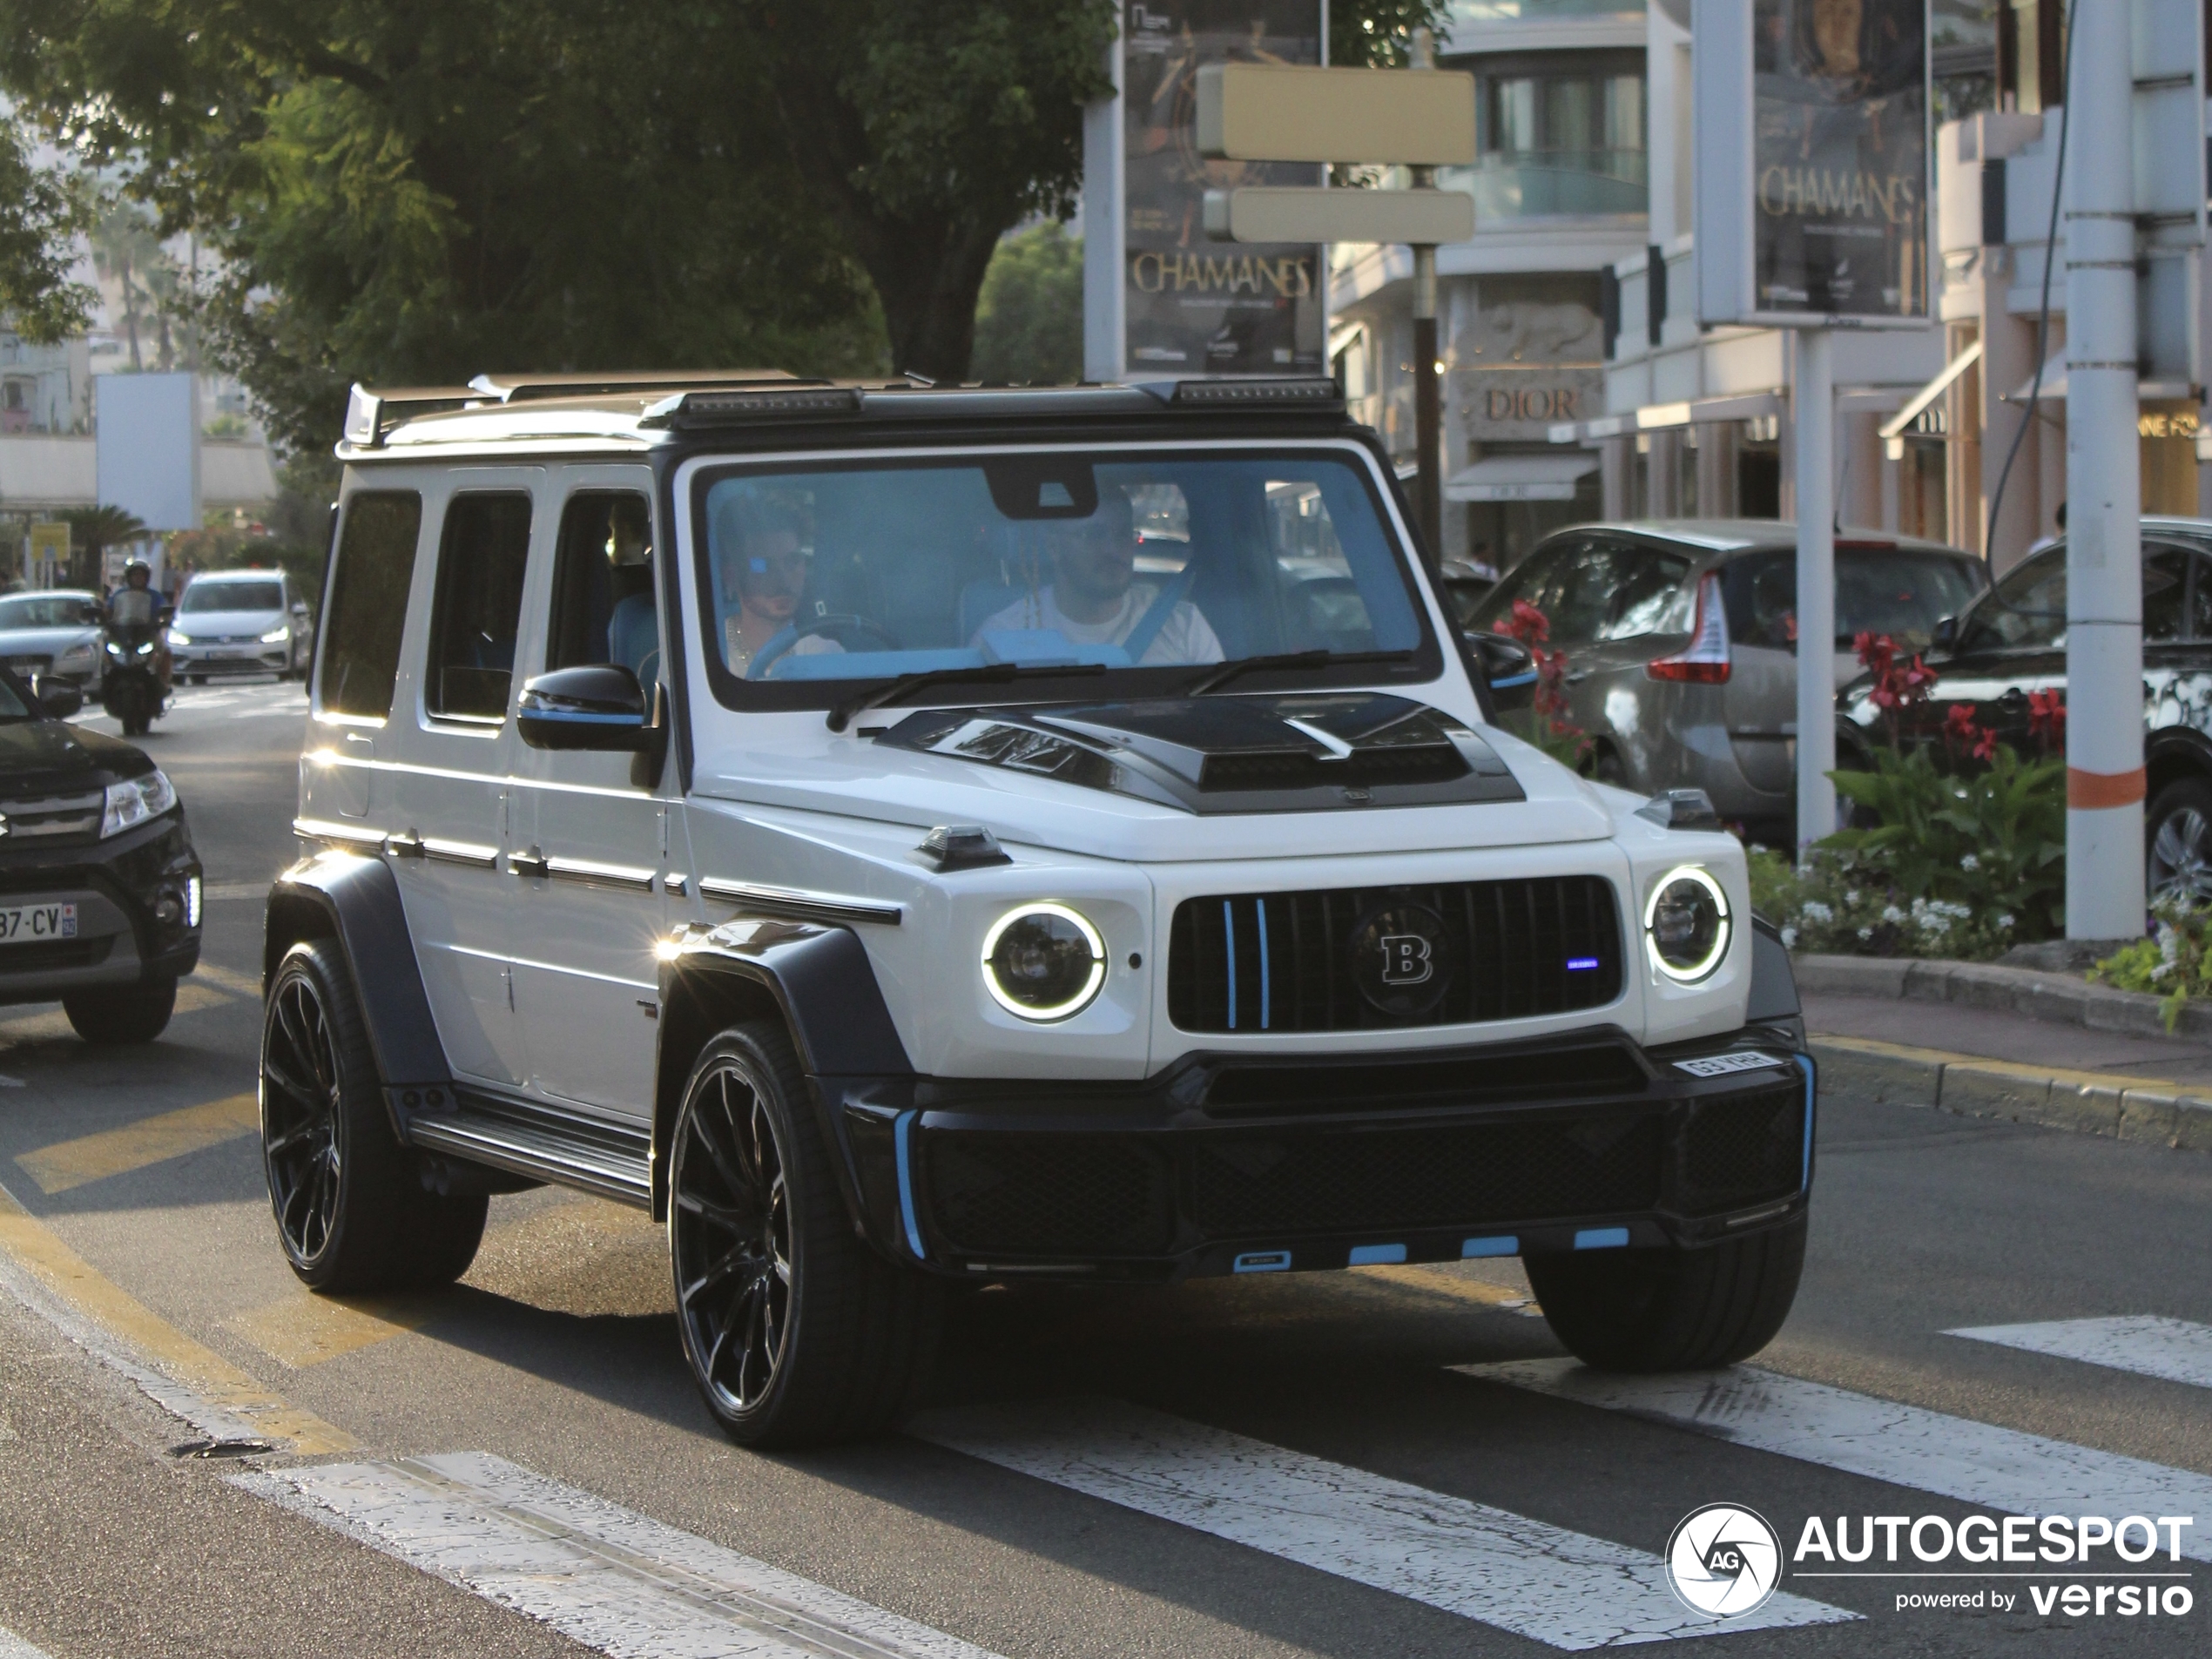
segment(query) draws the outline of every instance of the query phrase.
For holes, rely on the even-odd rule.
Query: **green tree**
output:
[[[71,526],[71,584],[79,587],[96,588],[101,577],[104,554],[108,548],[133,542],[149,534],[145,524],[134,515],[119,507],[105,504],[66,510],[60,516]]]
[[[1345,0],[1330,6],[1330,63],[1339,66],[1404,67],[1410,63],[1413,30],[1425,27],[1431,30],[1440,52],[1448,47],[1449,0]]]
[[[1082,240],[1067,235],[1058,221],[1047,221],[1002,240],[988,271],[976,310],[973,375],[985,381],[1040,384],[1069,383],[1081,379],[1082,365]]]
[[[68,280],[74,255],[69,239],[88,222],[91,192],[79,178],[33,165],[27,134],[17,120],[0,118],[0,311],[6,314],[7,326],[22,337],[41,343],[52,342],[84,327],[96,295],[88,287]]]

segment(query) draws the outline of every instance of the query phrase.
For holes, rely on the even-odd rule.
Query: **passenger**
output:
[[[738,601],[738,609],[724,619],[725,657],[731,672],[747,678],[753,660],[776,636],[794,624],[806,582],[809,556],[798,514],[779,502],[740,497],[717,516],[717,554],[721,592]],[[801,636],[789,649],[791,655],[807,655],[843,651],[842,644],[821,634]]]
[[[1164,584],[1135,580],[1134,563],[1137,545],[1131,505],[1126,494],[1116,488],[1101,490],[1098,509],[1086,520],[1045,521],[1042,527],[1045,550],[1054,562],[1055,580],[984,620],[969,644],[980,649],[984,635],[997,631],[1049,630],[1078,644],[1124,644],[1144,620]],[[1181,599],[1136,656],[1142,666],[1220,663],[1225,655],[1221,643],[1197,606]]]

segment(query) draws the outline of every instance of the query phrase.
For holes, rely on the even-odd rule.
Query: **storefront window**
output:
[[[1451,24],[1456,25],[1507,23],[1536,23],[1560,20],[1585,20],[1609,17],[1641,18],[1647,10],[1641,0],[1456,0],[1451,8]]]
[[[1643,55],[1610,51],[1479,58],[1473,63],[1477,82],[1478,155],[1474,167],[1440,170],[1439,183],[1474,194],[1478,223],[1541,216],[1629,216],[1644,214],[1649,206]]]

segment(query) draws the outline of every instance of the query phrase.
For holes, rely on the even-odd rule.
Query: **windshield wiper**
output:
[[[1268,669],[1312,668],[1409,662],[1417,655],[1413,649],[1349,652],[1337,652],[1318,648],[1305,651],[1246,658],[1215,665],[1184,689],[1181,695],[1192,697],[1208,694],[1251,671]]]
[[[1002,684],[1025,678],[1101,675],[1107,671],[1104,663],[1031,664],[1002,663],[946,668],[907,674],[873,690],[845,699],[831,708],[826,720],[830,732],[843,732],[855,716],[895,701],[919,689],[958,683]]]

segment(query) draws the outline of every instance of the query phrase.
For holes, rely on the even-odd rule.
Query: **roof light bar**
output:
[[[805,388],[681,394],[654,405],[640,418],[641,426],[683,428],[764,420],[820,419],[856,415],[863,405],[859,388],[817,386]]]
[[[1341,408],[1345,398],[1334,379],[1313,377],[1277,379],[1185,380],[1177,383],[1170,402],[1178,407],[1249,407]]]

